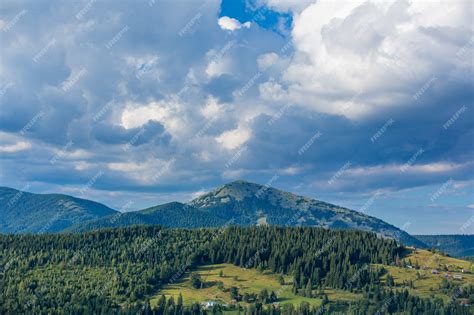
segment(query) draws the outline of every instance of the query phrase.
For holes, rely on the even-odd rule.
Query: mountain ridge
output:
[[[39,205],[48,206],[48,211],[40,210],[44,217],[54,217],[54,205],[62,216],[50,226],[48,220],[43,219],[36,222],[29,228],[26,224],[28,220],[22,225],[12,228],[0,218],[0,232],[4,233],[75,232],[81,232],[105,228],[121,227],[133,225],[160,225],[168,227],[183,227],[187,228],[208,227],[218,227],[226,225],[260,225],[267,224],[281,226],[313,226],[337,229],[356,229],[375,233],[382,237],[393,238],[407,245],[413,245],[419,247],[427,247],[424,243],[396,227],[377,218],[353,210],[267,186],[241,180],[237,180],[218,187],[186,203],[174,202],[163,204],[132,212],[121,213],[99,203],[65,195],[55,194],[38,195],[25,192],[21,193],[20,200],[26,199],[37,200],[44,198],[49,202],[38,201]],[[64,207],[81,210],[68,221],[63,215],[68,214]],[[0,188],[0,202],[4,200],[5,190]],[[0,209],[3,218],[7,212],[3,203]],[[23,208],[17,215],[29,217]],[[41,231],[41,224],[48,226],[45,231]],[[10,189],[10,199],[13,192],[18,190]],[[58,200],[63,200],[62,204],[58,204]]]
[[[62,194],[35,194],[7,187],[0,187],[0,233],[36,233],[59,232],[77,223],[95,219],[117,213],[117,211],[97,202],[91,200],[74,197]]]
[[[382,236],[398,239],[408,245],[422,247],[427,246],[422,242],[394,226],[379,219],[360,212],[307,197],[298,195],[275,188],[241,180],[237,180],[218,187],[192,200],[188,204],[212,213],[216,216],[229,220],[233,216],[237,217],[236,224],[246,225],[257,224],[259,219],[269,224],[282,226],[289,225],[317,226],[328,228],[353,228],[366,231],[375,232]]]

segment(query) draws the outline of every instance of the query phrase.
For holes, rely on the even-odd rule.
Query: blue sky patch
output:
[[[291,28],[292,20],[292,15],[289,13],[281,13],[272,10],[265,5],[259,4],[255,1],[247,0],[223,0],[221,4],[221,9],[219,17],[226,16],[236,19],[240,22],[244,23],[249,21],[259,26],[264,29],[274,31],[283,36],[287,36]]]

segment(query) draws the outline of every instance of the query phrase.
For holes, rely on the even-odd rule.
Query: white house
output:
[[[202,302],[201,305],[205,308],[210,308],[216,306],[218,303],[214,301],[204,301],[206,302]]]

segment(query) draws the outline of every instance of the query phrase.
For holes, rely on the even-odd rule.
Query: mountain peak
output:
[[[262,185],[242,180],[236,180],[218,187],[191,201],[190,204],[195,205],[204,206],[215,201],[226,203],[232,200],[241,201],[246,198],[258,197],[258,192],[268,187]]]
[[[215,215],[220,218],[232,219],[234,224],[246,225],[261,224],[268,224],[285,226],[290,225],[318,226],[328,228],[338,228],[345,229],[350,228],[376,232],[382,236],[400,239],[406,243],[420,246],[420,242],[397,228],[378,219],[359,212],[342,207],[267,186],[241,180],[236,180],[215,189],[191,201],[189,205]]]
[[[252,199],[257,200],[275,205],[282,206],[288,209],[297,209],[305,211],[314,206],[334,206],[324,202],[285,191],[266,185],[259,184],[243,180],[235,180],[208,192],[191,201],[189,204],[198,207],[207,207],[216,204],[224,204],[232,202],[241,202],[244,200]],[[348,209],[343,209],[346,211],[352,211]],[[344,208],[336,207],[340,209]]]
[[[240,188],[244,187],[249,188],[254,187],[258,188],[265,187],[265,186],[260,184],[243,180],[239,179],[228,183],[221,186],[219,188],[225,187],[230,188]]]
[[[201,208],[211,207],[215,205],[224,204],[240,203],[251,200],[255,203],[281,207],[288,209],[307,211],[310,207],[330,205],[323,202],[284,191],[267,185],[263,185],[243,180],[236,180],[221,186],[191,201],[190,205]],[[343,211],[351,211],[347,209]]]

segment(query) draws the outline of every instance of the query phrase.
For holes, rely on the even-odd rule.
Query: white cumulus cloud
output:
[[[264,99],[282,98],[318,112],[342,115],[352,118],[369,115],[389,107],[406,106],[414,102],[413,96],[428,82],[435,77],[444,79],[435,81],[422,92],[438,91],[441,85],[449,85],[464,80],[465,75],[470,72],[470,53],[460,53],[472,36],[472,5],[467,1],[364,1],[328,1],[322,0],[308,6],[299,14],[295,14],[292,32],[292,40],[295,53],[293,60],[274,84],[263,83],[260,90]],[[259,60],[259,65],[264,67],[275,57],[267,54]]]
[[[231,31],[237,30],[243,28],[250,28],[251,24],[251,22],[240,23],[237,19],[231,18],[227,16],[222,17],[218,19],[218,25],[222,28],[220,29]]]
[[[239,147],[250,139],[251,133],[252,132],[248,129],[244,128],[239,128],[231,130],[230,130],[223,133],[216,138],[216,141],[222,145],[225,149],[231,150],[235,149]]]

